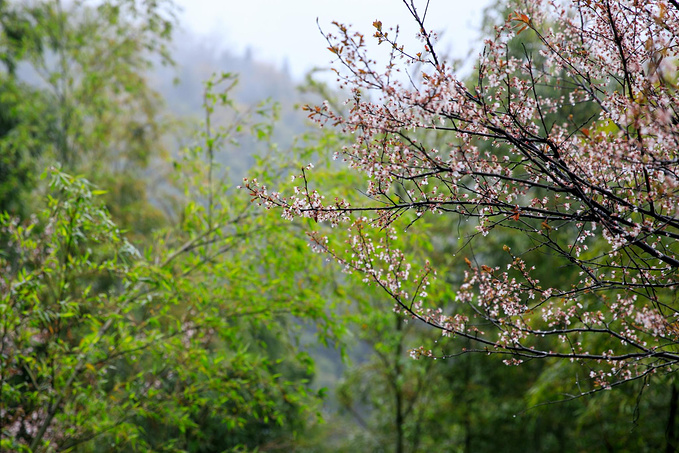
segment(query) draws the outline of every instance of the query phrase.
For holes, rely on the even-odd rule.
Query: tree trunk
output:
[[[403,336],[399,336],[398,343],[395,352],[395,370],[394,374],[396,381],[394,386],[395,392],[395,405],[396,403],[395,420],[397,437],[396,444],[396,453],[404,453],[404,445],[403,426],[404,422],[403,401],[403,393],[402,384],[399,379],[402,373]],[[401,317],[397,315],[396,317],[396,330],[400,334],[403,328],[403,321]]]
[[[676,431],[675,427],[676,423],[677,409],[679,394],[676,384],[673,382],[671,386],[671,393],[669,409],[669,414],[666,432],[666,453],[675,453],[677,445]]]

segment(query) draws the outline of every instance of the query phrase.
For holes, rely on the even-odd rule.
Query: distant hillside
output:
[[[178,64],[177,71],[169,71],[163,74],[163,84],[159,89],[166,95],[171,107],[185,109],[192,111],[200,110],[201,104],[202,84],[213,72],[232,72],[240,75],[240,83],[237,92],[238,101],[248,105],[255,104],[267,98],[272,98],[283,104],[291,105],[300,101],[294,82],[284,69],[275,67],[271,64],[254,60],[249,51],[242,55],[236,55],[226,51],[220,51],[208,41],[184,33],[176,38],[173,56]],[[173,85],[174,76],[179,77],[179,84]]]
[[[297,82],[293,80],[284,68],[277,68],[273,65],[255,60],[248,51],[243,55],[235,55],[227,51],[219,51],[209,42],[184,33],[176,38],[173,56],[177,64],[175,68],[158,66],[153,76],[155,87],[165,98],[169,110],[176,116],[193,118],[196,124],[203,120],[204,114],[202,106],[204,82],[216,73],[228,72],[238,74],[239,82],[233,94],[236,101],[242,109],[253,108],[267,100],[274,101],[280,105],[280,121],[276,124],[274,136],[275,141],[281,149],[287,148],[292,142],[294,137],[307,131],[309,126],[306,116],[299,106],[320,101],[302,93],[297,88]],[[248,167],[254,162],[252,156],[259,150],[252,140],[244,139],[238,149],[225,149],[221,154],[221,162],[230,168],[233,177],[240,178]],[[230,118],[222,117],[219,121],[228,122]]]

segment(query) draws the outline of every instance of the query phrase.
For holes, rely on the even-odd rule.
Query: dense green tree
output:
[[[307,246],[278,219],[253,214],[243,194],[233,193],[223,168],[217,166],[221,151],[250,136],[270,147],[274,109],[264,106],[252,111],[256,119],[248,124],[240,112],[220,113],[219,106],[233,106],[226,92],[217,94],[211,82],[203,98],[207,124],[176,164],[174,172],[158,171],[158,158],[163,156],[165,126],[158,99],[145,78],[155,54],[169,62],[166,47],[173,20],[165,2],[110,1],[95,5],[84,2],[2,2],[2,60],[6,67],[0,97],[3,106],[0,142],[2,153],[2,302],[0,308],[3,342],[0,369],[1,449],[40,451],[72,450],[81,451],[202,451],[286,447],[314,416],[318,398],[307,386],[313,375],[313,361],[295,345],[303,330],[316,331],[321,339],[334,335],[336,327],[322,307],[329,296],[327,267],[317,265],[314,272],[303,270],[310,261],[300,253]],[[85,174],[95,185],[52,168],[47,199],[35,192],[36,177],[46,165]],[[165,201],[156,196],[151,204],[146,179],[151,167],[172,196]],[[272,158],[260,162],[262,181],[287,171]],[[163,217],[157,208],[167,202]]]
[[[0,73],[0,102],[3,108],[0,121],[0,170],[4,175],[0,192],[2,206],[17,213],[29,204],[25,192],[31,190],[38,175],[48,166],[57,163],[66,171],[83,174],[106,186],[109,207],[117,220],[128,229],[143,232],[162,217],[148,200],[149,184],[144,176],[149,167],[157,166],[166,149],[162,139],[169,122],[161,115],[162,102],[148,82],[148,73],[154,62],[171,63],[167,49],[175,19],[172,3],[123,0],[114,0],[98,3],[84,1],[32,0],[25,2],[3,1],[0,5],[0,54],[6,70]]]
[[[2,223],[9,246],[2,255],[2,360],[0,364],[2,447],[9,450],[46,451],[73,449],[80,451],[219,451],[234,449],[288,448],[305,425],[314,419],[318,396],[307,386],[314,373],[310,356],[297,348],[295,339],[309,322],[322,340],[335,335],[337,327],[324,308],[332,292],[327,266],[310,264],[305,252],[307,242],[290,231],[290,225],[274,217],[255,213],[243,192],[232,193],[215,161],[215,155],[243,129],[259,131],[265,140],[271,129],[271,120],[261,108],[261,120],[217,127],[209,120],[220,105],[230,105],[229,98],[209,82],[206,97],[207,123],[194,145],[175,166],[184,191],[178,224],[155,229],[152,243],[140,252],[126,239],[102,203],[103,191],[93,189],[89,182],[52,170],[50,180],[51,194],[34,224],[26,225],[4,213]],[[272,156],[260,170],[260,181],[276,178],[286,169],[276,165]]]

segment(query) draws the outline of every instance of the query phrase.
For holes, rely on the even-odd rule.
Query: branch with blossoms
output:
[[[353,143],[334,154],[366,178],[365,201],[356,206],[339,197],[328,203],[323,193],[309,188],[310,167],[303,171],[292,195],[270,192],[255,181],[244,182],[254,199],[265,206],[280,208],[286,218],[307,217],[333,225],[346,224],[351,232],[347,255],[330,250],[317,235],[313,237],[318,248],[382,287],[400,310],[441,330],[446,335],[472,338],[484,352],[513,354],[513,363],[536,358],[560,358],[582,363],[600,389],[675,367],[679,359],[679,316],[676,299],[679,241],[679,122],[677,80],[679,9],[673,1],[553,2],[526,0],[524,10],[512,13],[485,46],[474,87],[462,82],[435,50],[435,34],[424,28],[424,18],[413,2],[403,0],[420,29],[423,51],[410,51],[397,43],[397,36],[376,20],[374,38],[391,46],[390,61],[381,72],[367,50],[365,36],[338,24],[336,34],[326,35],[337,64],[338,80],[351,93],[347,112],[333,112],[328,103],[307,109],[311,119],[356,137]],[[478,238],[504,231],[527,238],[529,246],[516,251],[505,245],[506,269],[494,264],[469,265],[454,305],[467,305],[470,315],[443,308],[444,301],[428,301],[400,288],[413,285],[404,256],[393,247],[394,226],[403,221],[411,225],[424,215],[475,218]],[[536,278],[537,254],[548,257],[570,280],[556,284]],[[521,52],[512,51],[511,44],[526,37]],[[419,282],[424,285],[433,274],[426,266]],[[382,242],[374,242],[367,230],[382,235]],[[376,270],[376,261],[386,266]]]

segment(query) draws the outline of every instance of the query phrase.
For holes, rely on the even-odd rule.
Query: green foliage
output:
[[[4,75],[0,74],[0,84],[2,88],[0,92],[0,211],[10,212],[16,215],[25,216],[30,192],[35,188],[36,180],[36,160],[40,155],[43,144],[37,137],[40,121],[40,113],[45,107],[45,99],[41,92]]]
[[[154,60],[171,63],[167,49],[174,21],[172,3],[123,0],[110,0],[97,5],[85,2],[37,1],[26,2],[0,2],[0,56],[8,71],[0,75],[0,107],[0,171],[3,177],[0,189],[0,207],[20,215],[25,213],[36,178],[46,166],[58,162],[65,171],[84,174],[95,180],[107,179],[108,201],[117,220],[137,231],[148,234],[148,223],[131,214],[126,208],[152,213],[155,209],[145,200],[148,189],[142,173],[166,152],[161,138],[168,124],[160,115],[160,98],[150,87],[146,74]],[[161,217],[154,212],[155,222]]]
[[[48,205],[35,222],[26,226],[5,214],[1,222],[11,245],[3,256],[1,320],[3,343],[2,381],[2,442],[6,448],[43,450],[76,448],[80,451],[98,451],[106,444],[122,451],[199,451],[254,446],[271,441],[291,440],[313,412],[315,397],[306,386],[314,370],[307,354],[295,351],[291,336],[302,320],[318,321],[320,330],[331,334],[331,320],[324,311],[326,277],[322,266],[315,272],[300,272],[309,259],[302,254],[305,245],[268,217],[250,215],[248,200],[200,186],[187,186],[187,193],[197,196],[186,202],[181,225],[158,231],[153,245],[140,254],[118,229],[100,200],[103,191],[93,190],[87,181],[53,170]],[[212,204],[202,205],[200,195],[210,196]]]
[[[175,195],[170,214],[176,220],[170,223],[155,221],[145,212],[147,228],[134,230],[136,248],[119,227],[106,205],[115,201],[109,190],[98,190],[83,177],[73,177],[54,167],[50,172],[49,195],[28,222],[3,212],[2,296],[0,318],[3,340],[0,367],[0,441],[3,449],[14,451],[242,451],[275,445],[290,445],[307,424],[316,419],[320,394],[309,390],[315,367],[309,355],[298,347],[301,334],[314,330],[321,342],[333,341],[342,330],[326,309],[326,301],[333,295],[331,268],[306,257],[306,240],[295,233],[297,225],[254,211],[245,193],[234,191],[223,168],[216,163],[218,153],[251,135],[268,147],[272,158],[278,152],[270,141],[277,110],[264,105],[248,115],[236,111],[228,93],[236,79],[227,75],[205,84],[206,123],[193,144],[174,163],[175,186],[184,189],[181,196]],[[264,159],[257,175],[263,181],[280,178],[287,170],[274,164],[286,159]],[[104,169],[120,155],[104,154],[95,174],[107,189],[117,177]],[[134,193],[112,206],[120,214],[136,206]],[[213,125],[215,115],[226,108],[232,121],[218,128]],[[126,150],[127,142],[116,139],[112,143]],[[45,137],[38,135],[37,144],[46,147]],[[138,184],[133,172],[126,184]],[[145,198],[143,184],[135,199]]]

